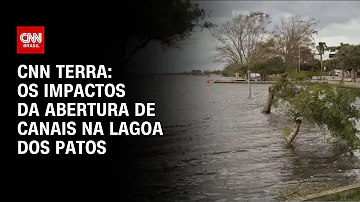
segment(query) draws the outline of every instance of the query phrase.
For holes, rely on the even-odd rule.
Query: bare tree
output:
[[[296,15],[286,18],[282,18],[279,25],[274,26],[273,38],[279,55],[282,56],[285,62],[285,66],[288,68],[296,68],[297,64],[299,60],[299,53],[300,47],[315,47],[313,35],[319,33],[314,28],[319,22],[312,18],[307,20],[302,20],[300,15]]]
[[[237,64],[244,65],[248,63],[250,59],[260,58],[267,51],[261,51],[260,47],[265,44],[266,37],[268,34],[267,29],[267,25],[271,23],[271,19],[269,15],[262,12],[253,12],[248,15],[244,15],[242,14],[235,17],[228,21],[219,28],[213,30],[213,36],[218,44],[215,49],[216,53],[213,57],[213,61],[230,64]]]

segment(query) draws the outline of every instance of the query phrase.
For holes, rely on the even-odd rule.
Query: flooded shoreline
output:
[[[144,172],[138,176],[144,181],[139,187],[153,188],[156,192],[141,193],[144,198],[158,199],[162,201],[184,201],[188,200],[197,201],[227,201],[251,199],[279,200],[279,191],[305,182],[319,182],[329,184],[350,184],[360,180],[360,152],[355,151],[353,156],[348,155],[347,151],[337,144],[331,142],[316,129],[303,124],[297,139],[291,148],[285,146],[282,131],[284,127],[291,123],[275,113],[268,115],[261,113],[261,109],[266,98],[268,85],[252,85],[252,98],[248,98],[248,85],[242,85],[224,84],[220,85],[206,83],[207,77],[177,76],[156,76],[143,79],[145,83],[155,83],[156,89],[148,89],[149,93],[157,104],[157,116],[167,118],[161,119],[164,131],[164,136],[158,138],[155,145],[137,144],[142,152],[137,154],[136,163]],[[360,100],[356,104],[360,107]]]

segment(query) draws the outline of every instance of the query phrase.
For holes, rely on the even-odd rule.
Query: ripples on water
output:
[[[157,116],[167,118],[161,121],[165,134],[157,140],[157,144],[145,149],[144,145],[138,145],[145,154],[138,154],[138,163],[145,171],[142,177],[144,184],[138,186],[154,186],[159,193],[148,193],[148,197],[153,197],[164,201],[169,200],[176,201],[187,200],[228,201],[250,199],[258,199],[275,200],[279,190],[302,181],[311,180],[329,182],[338,182],[351,183],[358,180],[360,175],[359,152],[355,153],[355,157],[351,158],[346,155],[346,151],[340,152],[334,144],[327,143],[318,130],[302,125],[298,138],[292,148],[285,148],[281,129],[290,124],[275,114],[267,115],[260,112],[267,95],[268,85],[252,85],[252,97],[248,99],[248,86],[239,84],[208,84],[205,80],[217,78],[185,76],[156,76],[143,79],[144,84],[148,82],[159,88],[147,90],[156,104]],[[154,176],[146,182],[148,175]]]

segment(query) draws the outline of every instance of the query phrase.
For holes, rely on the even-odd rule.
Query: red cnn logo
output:
[[[17,54],[44,54],[44,26],[17,26]]]

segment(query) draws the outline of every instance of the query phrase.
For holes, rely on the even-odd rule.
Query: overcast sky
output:
[[[247,14],[253,11],[261,11],[270,15],[272,19],[271,27],[276,24],[279,24],[280,18],[293,15],[299,14],[305,19],[312,17],[321,22],[315,28],[320,32],[315,37],[315,42],[325,42],[329,46],[333,46],[338,45],[342,42],[352,44],[360,44],[360,1],[197,1],[200,7],[207,11],[211,11],[211,17],[206,19],[220,26],[223,23],[231,19],[235,15],[242,14]],[[195,69],[206,70],[214,70],[223,68],[222,64],[215,63],[209,58],[213,55],[214,41],[210,33],[206,30],[201,31],[197,30],[191,37],[191,41],[180,50],[175,51],[170,50],[165,53],[153,51],[153,48],[141,52],[152,56],[152,60],[148,62],[150,67],[157,72],[175,72],[190,71]]]

